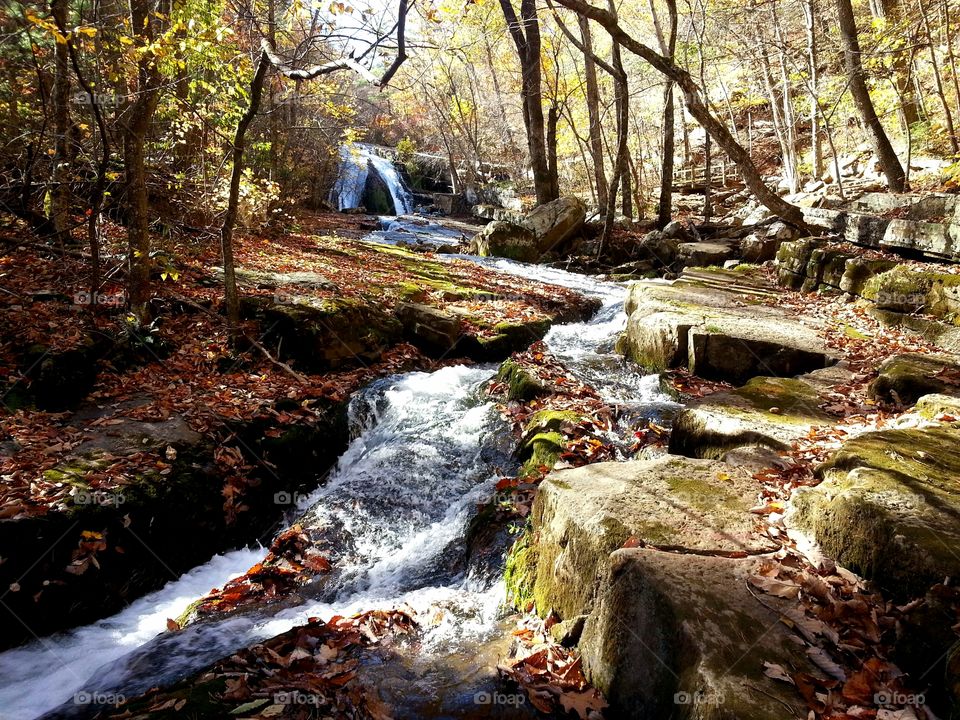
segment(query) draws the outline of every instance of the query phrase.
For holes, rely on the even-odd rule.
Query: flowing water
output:
[[[464,668],[452,670],[446,658],[462,656],[465,668],[503,635],[498,619],[504,593],[500,577],[467,566],[464,534],[478,504],[492,494],[497,478],[513,470],[511,433],[483,391],[496,366],[451,366],[431,373],[414,372],[375,381],[351,400],[350,417],[354,438],[326,484],[301,503],[302,522],[330,534],[341,552],[334,565],[339,572],[333,585],[291,607],[258,609],[217,622],[197,623],[177,633],[162,633],[167,618],[178,616],[192,600],[239,574],[260,559],[262,551],[240,550],[215,558],[108,619],[0,654],[0,719],[25,720],[55,709],[55,716],[83,715],[89,706],[75,704],[92,696],[110,699],[112,693],[130,697],[156,685],[175,681],[246,645],[273,636],[311,618],[407,604],[427,626],[416,666],[406,670],[431,688],[452,692]],[[625,287],[556,269],[462,256],[499,270],[576,289],[601,300],[602,308],[589,322],[555,326],[544,339],[549,349],[577,376],[594,386],[606,400],[627,409],[626,416],[657,415],[672,406],[659,392],[655,376],[638,376],[613,353],[613,342],[625,323]],[[396,678],[399,699],[414,691],[408,678]]]
[[[383,180],[390,193],[396,213],[400,215],[412,212],[414,208],[414,200],[402,179],[393,162],[379,154],[375,146],[363,143],[340,146],[341,163],[338,178],[331,192],[331,196],[340,211],[361,207],[369,172],[375,172]]]

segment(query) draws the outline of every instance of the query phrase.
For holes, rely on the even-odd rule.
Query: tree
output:
[[[510,0],[500,0],[500,5],[516,50],[521,69],[523,113],[537,202],[542,204],[559,198],[559,182],[555,166],[550,168],[550,153],[543,110],[541,70],[541,43],[539,22],[536,9],[536,0],[521,0],[519,18]]]
[[[859,42],[858,33],[851,0],[836,0],[839,23],[839,28],[844,54],[844,60],[850,91],[863,122],[869,132],[874,149],[890,190],[903,193],[906,184],[904,170],[877,114],[869,93],[861,58],[862,53]]]

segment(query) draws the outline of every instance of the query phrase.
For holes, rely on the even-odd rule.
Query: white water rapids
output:
[[[405,185],[393,162],[377,153],[375,146],[361,143],[340,146],[341,165],[338,178],[331,193],[332,198],[340,211],[361,207],[368,177],[371,169],[379,175],[389,190],[397,215],[411,213],[414,208],[413,197]]]
[[[491,495],[497,478],[512,471],[510,431],[481,390],[497,369],[493,366],[452,366],[430,373],[413,372],[376,381],[355,396],[350,411],[355,437],[326,484],[299,505],[311,526],[327,528],[345,550],[335,566],[343,571],[332,591],[288,609],[249,612],[218,622],[197,623],[178,633],[164,633],[166,619],[177,617],[190,602],[245,571],[263,556],[262,550],[240,550],[218,556],[110,618],[0,653],[0,719],[13,720],[36,718],[53,709],[68,717],[78,692],[120,693],[128,697],[183,677],[244,646],[285,631],[309,618],[407,605],[428,621],[423,648],[449,654],[469,643],[480,643],[494,632],[504,589],[499,578],[485,578],[468,572],[463,561],[465,530],[479,503]],[[655,376],[638,376],[611,351],[614,340],[624,326],[625,287],[564,271],[501,260],[468,258],[476,262],[538,281],[567,286],[599,298],[604,305],[591,321],[553,327],[544,341],[573,373],[594,386],[608,400],[655,411],[670,402],[659,393]]]

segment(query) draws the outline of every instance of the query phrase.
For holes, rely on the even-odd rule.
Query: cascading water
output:
[[[414,201],[412,196],[392,161],[379,154],[375,146],[363,143],[355,143],[341,146],[340,151],[341,159],[338,178],[331,192],[331,197],[340,211],[362,207],[370,171],[375,172],[386,186],[390,194],[396,215],[408,214],[414,210]]]
[[[339,573],[330,585],[295,606],[258,609],[216,622],[198,623],[176,633],[162,633],[167,618],[178,616],[191,601],[249,568],[263,553],[243,550],[217,557],[109,619],[0,654],[0,719],[21,720],[37,717],[56,707],[55,717],[83,714],[85,707],[72,704],[78,692],[109,697],[111,692],[129,697],[186,676],[245,645],[279,634],[307,619],[405,605],[417,613],[426,625],[415,672],[444,678],[435,682],[448,686],[449,657],[477,655],[485,643],[500,635],[497,623],[503,591],[501,579],[470,571],[465,561],[465,532],[478,504],[491,495],[497,476],[511,472],[511,433],[481,390],[496,368],[455,366],[428,373],[410,373],[377,381],[353,397],[350,410],[355,437],[327,483],[301,504],[301,523],[324,530],[341,550],[334,566]],[[625,287],[558,270],[497,259],[464,257],[498,270],[575,289],[600,299],[603,306],[590,322],[555,326],[544,339],[548,347],[576,376],[593,385],[608,402],[637,406],[654,413],[671,403],[657,389],[656,376],[638,376],[612,352],[613,341],[625,324]],[[396,696],[402,700],[415,690],[401,682]]]

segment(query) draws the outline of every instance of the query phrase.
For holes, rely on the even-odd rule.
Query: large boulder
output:
[[[532,232],[537,238],[537,248],[541,254],[562,249],[563,244],[580,234],[585,220],[586,208],[582,201],[575,197],[563,197],[536,207],[523,218],[522,225]]]
[[[670,452],[691,457],[722,459],[731,450],[748,447],[761,447],[776,451],[788,451],[795,440],[807,435],[813,426],[832,424],[835,420],[818,407],[823,401],[814,386],[800,379],[758,377],[736,390],[708,395],[703,398],[691,400],[675,418],[670,440]]]
[[[881,365],[877,378],[869,386],[869,393],[872,398],[888,402],[911,404],[917,401],[921,396],[933,393],[960,395],[960,357],[946,354],[929,355],[913,354],[894,355]]]
[[[774,549],[774,543],[756,532],[758,518],[747,511],[756,504],[757,486],[748,473],[719,462],[665,456],[653,459],[621,463],[607,462],[551,473],[540,485],[532,512],[534,550],[528,554],[529,572],[516,574],[527,578],[528,589],[514,588],[515,595],[532,596],[541,615],[553,611],[565,620],[589,613],[599,584],[607,569],[610,554],[629,540],[660,548],[683,548],[694,552],[743,553],[754,554]]]
[[[491,256],[503,257],[522,262],[535,262],[540,258],[539,242],[537,237],[529,228],[507,221],[501,220],[492,222],[473,238],[471,245],[471,252],[482,257]]]
[[[791,684],[775,681],[764,674],[765,662],[797,670],[812,671],[801,644],[777,615],[786,610],[784,601],[767,596],[760,602],[747,587],[746,579],[757,571],[763,561],[753,558],[734,559],[662,552],[645,548],[619,549],[610,556],[595,608],[586,621],[579,647],[586,675],[610,703],[610,717],[650,720],[665,718],[690,718],[718,720],[777,720],[806,717],[806,706]]]
[[[817,542],[825,553],[844,566],[874,582],[893,597],[901,599],[922,595],[931,585],[960,574],[960,558],[954,549],[960,546],[960,425],[954,424],[914,429],[899,429],[868,433],[847,442],[816,472],[824,479],[817,487],[797,490],[792,499],[792,509],[787,518],[790,527]]]
[[[835,360],[814,328],[787,316],[780,309],[763,304],[761,300],[771,296],[770,291],[750,284],[734,273],[713,272],[684,277],[670,284],[659,282],[638,282],[633,285],[625,307],[629,315],[626,332],[618,344],[618,350],[653,372],[684,366],[702,377],[742,384],[754,376],[789,377],[832,365]]]

